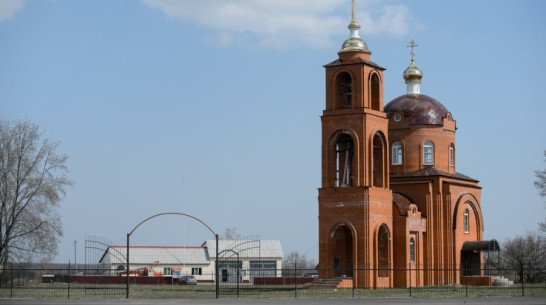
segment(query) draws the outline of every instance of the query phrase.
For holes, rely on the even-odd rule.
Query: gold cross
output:
[[[411,60],[414,61],[414,57],[415,53],[414,52],[414,48],[419,46],[420,45],[416,44],[414,40],[412,39],[409,44],[409,45],[406,46],[409,48],[411,48],[411,52],[410,53],[412,57]]]

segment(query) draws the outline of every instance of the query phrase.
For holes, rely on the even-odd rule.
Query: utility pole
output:
[[[77,242],[75,239],[74,244],[74,271],[75,269],[74,274],[78,273],[77,272]]]

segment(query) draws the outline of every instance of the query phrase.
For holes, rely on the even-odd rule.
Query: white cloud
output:
[[[410,13],[408,7],[403,5],[391,6],[386,5],[380,8],[378,18],[374,20],[370,13],[364,12],[363,25],[364,23],[363,30],[366,34],[373,35],[383,35],[402,36],[407,34],[412,26]]]
[[[0,0],[0,22],[3,22],[12,19],[18,11],[22,9],[25,3],[25,0]]]
[[[351,3],[347,0],[200,0],[141,0],[144,4],[161,10],[168,16],[179,20],[215,30],[214,34],[206,38],[207,41],[221,45],[227,45],[241,41],[246,42],[250,41],[258,45],[280,49],[291,48],[301,45],[320,47],[337,43],[341,43],[339,36],[344,33],[348,35],[347,25],[350,21],[350,11]],[[359,1],[358,5],[366,8],[366,11],[359,11],[357,15],[362,27],[361,33],[365,35],[387,35],[400,36],[408,33],[412,25],[409,9],[403,5],[384,5],[375,0]]]

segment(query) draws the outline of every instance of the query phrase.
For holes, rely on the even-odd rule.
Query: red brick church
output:
[[[456,172],[456,121],[443,104],[419,91],[423,72],[414,64],[414,41],[410,42],[411,62],[403,74],[407,87],[407,93],[383,105],[383,67],[371,61],[371,52],[358,33],[360,27],[355,18],[355,0],[349,36],[338,53],[338,59],[326,65],[326,105],[322,117],[322,185],[319,191],[319,270],[321,278],[341,277],[351,279],[356,287],[404,287],[460,283],[463,273],[480,275],[484,245],[482,241],[483,221],[481,210],[481,189],[477,180]],[[499,245],[493,240],[493,249]],[[486,243],[486,248],[491,248],[491,243]]]

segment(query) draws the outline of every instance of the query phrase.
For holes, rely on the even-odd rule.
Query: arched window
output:
[[[409,260],[411,263],[415,262],[415,242],[414,238],[410,238],[409,247]]]
[[[336,78],[336,99],[337,103],[336,108],[341,109],[352,108],[352,79],[350,74],[346,72],[341,72]]]
[[[378,260],[378,277],[388,277],[389,259],[389,245],[390,235],[388,227],[384,224],[379,228],[378,235],[378,244],[377,248],[378,254],[377,252],[378,257],[377,262]]]
[[[378,75],[375,73],[373,73],[370,80],[371,81],[370,86],[371,86],[370,90],[371,96],[370,94],[371,104],[371,109],[376,110],[381,110],[380,107],[380,84]]]
[[[455,160],[453,159],[455,158],[454,151],[454,145],[452,144],[450,144],[449,151],[449,165],[452,167],[454,167]]]
[[[391,151],[392,159],[392,165],[401,165],[402,163],[402,144],[399,142],[397,141],[392,144],[392,153]]]
[[[373,141],[373,156],[372,154],[373,160],[373,186],[378,187],[384,187],[384,162],[388,162],[388,160],[384,160],[384,149],[385,151],[383,139],[381,133],[377,132],[374,136]]]
[[[464,233],[469,233],[470,230],[469,229],[470,226],[469,221],[469,210],[467,209],[465,209],[464,214]]]
[[[430,141],[426,141],[423,146],[423,163],[426,165],[433,165],[434,163],[434,146],[432,142]]]
[[[352,170],[352,166],[354,151],[354,147],[352,139],[349,134],[343,134],[338,137],[335,149],[336,149],[335,164],[336,167],[335,184],[338,187],[347,187],[352,186],[353,175]]]

